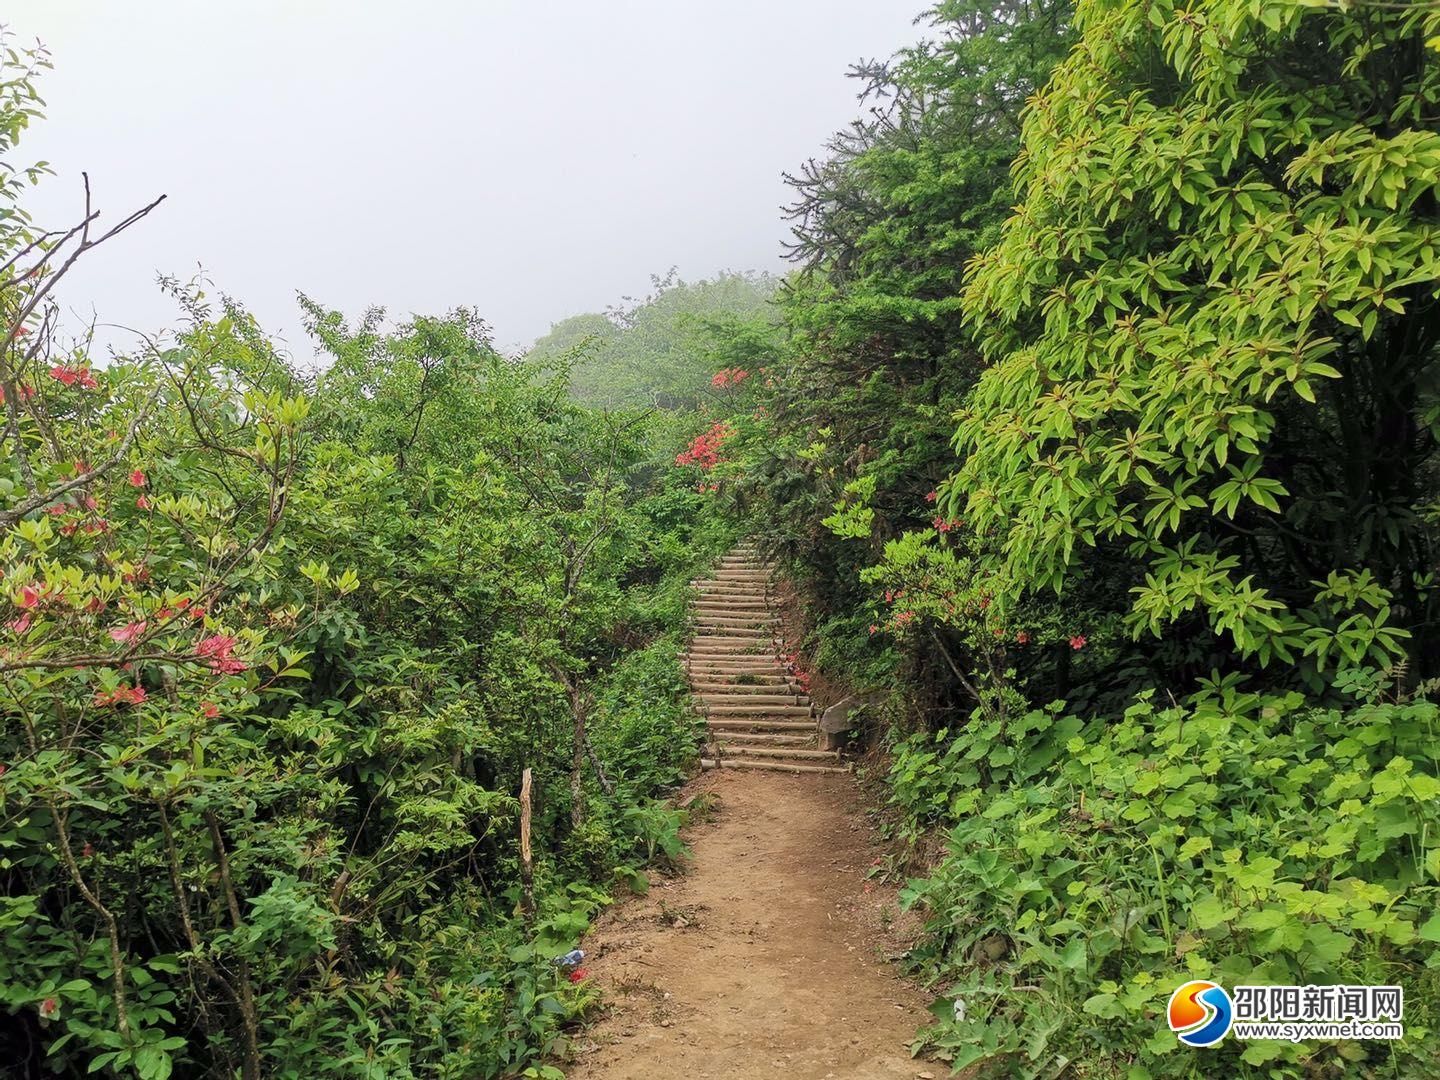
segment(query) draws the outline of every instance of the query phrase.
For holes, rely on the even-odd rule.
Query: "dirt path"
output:
[[[609,1012],[584,1038],[572,1080],[650,1080],[772,1077],[860,1080],[941,1076],[945,1068],[909,1058],[908,1044],[925,1020],[929,998],[900,981],[880,956],[889,946],[880,909],[894,910],[893,898],[866,888],[864,873],[879,851],[861,813],[861,797],[850,778],[736,771],[706,772],[691,791],[713,791],[719,799],[711,818],[687,831],[696,857],[691,872],[670,882],[657,881],[647,897],[629,900],[604,915],[585,943],[587,968],[605,989]]]

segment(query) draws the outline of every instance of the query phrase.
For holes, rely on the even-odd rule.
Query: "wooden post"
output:
[[[520,797],[521,814],[520,818],[521,874],[522,896],[522,913],[527,924],[532,924],[535,916],[535,909],[533,885],[533,861],[531,843],[531,826],[532,814],[531,799],[532,771],[528,767],[523,770]]]

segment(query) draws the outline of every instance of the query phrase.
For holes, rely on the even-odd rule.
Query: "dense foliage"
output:
[[[11,1074],[349,1077],[559,1075],[541,1056],[564,1052],[564,1025],[595,997],[553,965],[617,888],[644,889],[646,862],[678,856],[678,816],[656,800],[693,762],[697,739],[676,657],[692,567],[726,539],[696,521],[702,498],[667,462],[657,469],[643,417],[584,408],[568,395],[568,371],[502,358],[472,311],[390,325],[376,309],[355,324],[307,300],[312,333],[329,358],[322,377],[304,376],[280,358],[244,311],[176,287],[188,328],[101,366],[62,334],[52,290],[73,260],[107,237],[92,219],[70,233],[41,233],[16,201],[25,177],[10,165],[0,230],[0,377],[5,413],[0,502],[0,1056]],[[30,69],[11,67],[3,101],[7,159],[35,106]],[[533,885],[521,868],[517,801],[524,769],[534,773]]]
[[[927,13],[928,39],[887,62],[858,66],[868,113],[791,178],[794,274],[658,280],[651,298],[561,322],[521,361],[499,356],[472,310],[392,324],[378,308],[356,320],[303,300],[325,374],[306,376],[277,356],[248,314],[171,283],[189,328],[102,366],[60,335],[50,294],[72,258],[108,238],[91,219],[70,233],[40,234],[23,214],[14,144],[35,112],[33,55],[14,54],[0,87],[0,309],[6,457],[0,464],[0,934],[0,1053],[27,1071],[379,1077],[536,1075],[592,995],[548,964],[617,887],[645,889],[644,862],[678,855],[677,816],[656,799],[693,760],[695,735],[675,658],[692,567],[742,530],[790,569],[806,602],[817,696],[870,690],[851,737],[879,736],[907,898],[925,920],[912,967],[939,995],[921,1045],[980,1076],[1440,1076],[1440,761],[1436,754],[1440,597],[1440,11],[1435,5],[1304,0],[943,0]],[[1169,993],[1191,980],[1402,984],[1407,1037],[1393,1042],[1227,1042],[1200,1055],[1179,1046],[1163,1019]],[[516,796],[528,768],[537,792],[534,881],[518,860]]]
[[[704,488],[789,563],[809,602],[811,658],[831,683],[889,703],[895,825],[926,872],[906,888],[928,928],[912,959],[942,993],[926,1042],[956,1063],[1003,1075],[1435,1075],[1437,880],[1435,717],[1440,316],[1439,12],[1432,6],[1211,0],[1185,7],[1158,0],[993,4],[948,0],[930,11],[931,40],[860,70],[872,111],[794,177],[797,271],[781,293],[782,325],[719,335],[708,351],[723,363],[730,348],[764,376],[731,392],[730,413],[703,417],[729,434],[703,470]],[[1227,1043],[1201,1057],[1180,1047],[1163,1020],[1167,995],[1188,978],[1288,983],[1393,982],[1407,987],[1403,1043]]]

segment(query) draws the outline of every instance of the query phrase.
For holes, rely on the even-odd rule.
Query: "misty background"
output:
[[[310,353],[294,298],[297,289],[350,313],[379,302],[396,317],[472,304],[492,324],[499,347],[518,351],[565,317],[640,295],[673,264],[690,281],[728,269],[780,271],[787,191],[781,179],[856,115],[858,84],[846,76],[850,62],[891,53],[914,40],[919,3],[864,0],[738,0],[719,6],[686,0],[425,2],[403,5],[357,0],[112,4],[91,0],[17,0],[3,19],[19,41],[44,41],[56,66],[40,80],[48,115],[22,141],[23,157],[48,160],[56,172],[27,200],[39,224],[55,227],[79,220],[82,170],[88,170],[97,205],[111,223],[163,192],[170,197],[149,219],[80,262],[60,296],[68,315],[154,330],[177,323],[178,309],[155,285],[156,273],[206,277],[254,311],[265,329],[302,357]],[[110,329],[100,340],[125,345],[129,336]]]

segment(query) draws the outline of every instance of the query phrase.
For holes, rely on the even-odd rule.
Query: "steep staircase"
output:
[[[759,769],[800,773],[845,773],[837,751],[818,749],[818,729],[810,698],[794,683],[779,656],[778,621],[770,610],[770,572],[749,545],[742,545],[721,559],[711,578],[691,583],[700,593],[694,605],[695,634],[684,657],[695,703],[707,720],[708,738],[701,764],[703,768]]]

